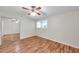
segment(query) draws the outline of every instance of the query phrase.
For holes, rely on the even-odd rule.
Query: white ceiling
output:
[[[79,11],[79,7],[77,6],[46,6],[42,7],[42,11],[47,15],[35,16],[31,16],[27,15],[27,11],[22,9],[21,6],[0,6],[0,13],[2,13],[6,14],[4,13],[9,14],[14,14],[15,16],[15,14],[22,17],[23,16],[33,19],[41,19],[45,17],[49,17],[60,14],[73,11]]]

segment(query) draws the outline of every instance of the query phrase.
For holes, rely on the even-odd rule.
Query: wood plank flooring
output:
[[[16,33],[12,34],[6,34],[2,36],[2,40],[13,41],[19,40],[20,38],[20,33]]]
[[[2,45],[4,45],[8,43],[8,44],[13,42],[14,41],[20,40],[20,33],[16,33],[12,34],[6,34],[1,37],[2,41]]]
[[[4,45],[0,46],[0,53],[79,53],[79,49],[77,48],[71,47],[57,42],[51,41],[47,39],[42,38],[37,36],[33,36],[33,37],[22,39],[24,40],[19,40],[11,42],[12,43],[7,43]]]

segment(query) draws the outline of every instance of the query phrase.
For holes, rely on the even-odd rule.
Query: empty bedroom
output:
[[[79,6],[0,6],[0,53],[79,53]]]

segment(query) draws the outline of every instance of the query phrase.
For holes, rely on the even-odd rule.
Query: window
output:
[[[47,28],[47,20],[42,20],[42,28]]]
[[[37,28],[41,28],[41,21],[37,21],[37,25],[36,23],[37,27]]]
[[[47,20],[38,20],[36,23],[36,28],[47,28]]]

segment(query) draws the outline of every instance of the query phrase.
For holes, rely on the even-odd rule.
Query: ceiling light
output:
[[[34,12],[31,13],[32,16],[36,16],[36,13]]]

